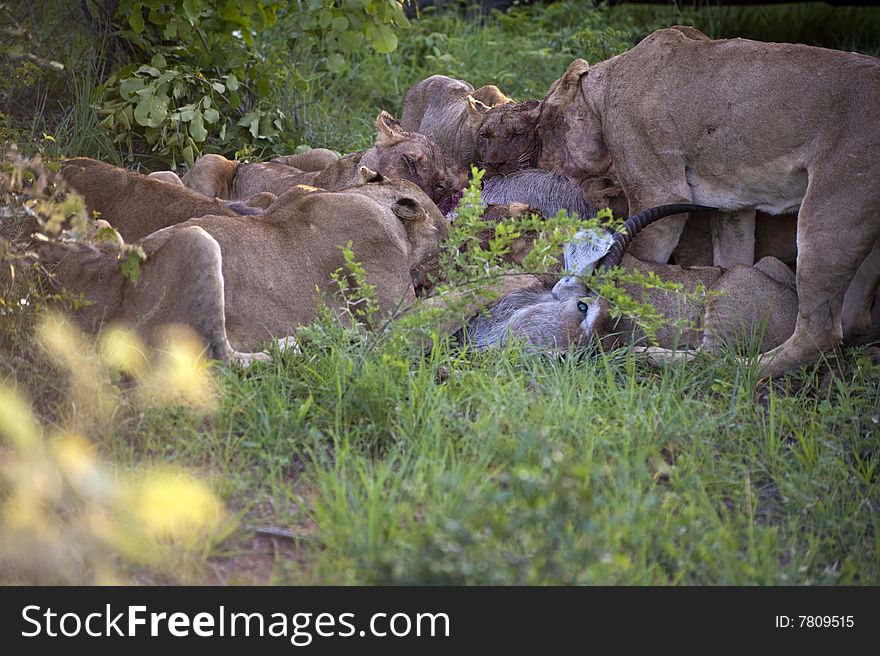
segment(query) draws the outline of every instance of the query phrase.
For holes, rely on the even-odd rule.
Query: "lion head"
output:
[[[408,180],[420,188],[437,204],[454,194],[467,184],[467,173],[465,169],[452,162],[435,142],[420,133],[404,131],[399,122],[383,110],[376,120],[377,134],[374,151],[375,162],[372,157],[366,164],[387,178]]]
[[[538,120],[539,104],[538,100],[530,100],[519,104],[504,104],[490,108],[484,113],[484,117],[476,138],[478,159],[490,175],[507,174],[520,169],[534,166],[539,149],[539,144],[535,128]]]
[[[561,78],[554,82],[542,102],[536,132],[541,148],[538,164],[540,168],[556,171],[576,180],[604,176],[612,163],[604,141],[598,118],[588,106],[581,88],[582,79],[590,73],[590,67],[586,61],[577,58],[568,68]]]

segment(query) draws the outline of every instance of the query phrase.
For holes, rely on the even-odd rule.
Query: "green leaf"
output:
[[[330,71],[337,74],[342,72],[345,67],[345,60],[339,53],[333,53],[328,58],[328,67]]]
[[[345,52],[352,53],[357,51],[361,46],[363,40],[363,36],[361,33],[351,30],[347,30],[339,36],[338,41],[341,49]]]
[[[121,272],[124,278],[128,279],[133,285],[137,285],[140,274],[141,255],[135,250],[131,250],[121,266]]]
[[[184,14],[189,21],[193,24],[196,22],[199,17],[199,9],[197,4],[197,0],[183,0],[182,6]]]
[[[243,127],[247,127],[253,138],[257,138],[259,134],[259,115],[255,112],[248,112],[238,121],[237,125]]]
[[[160,54],[156,54],[151,58],[150,62],[153,67],[160,68],[166,68],[166,60],[164,56]]]
[[[141,3],[136,3],[133,7],[129,16],[129,24],[133,31],[139,34],[143,32],[145,25],[141,10]]]
[[[150,105],[152,98],[151,94],[141,97],[134,110],[133,116],[137,124],[146,127],[150,126]]]
[[[182,149],[182,154],[185,162],[191,167],[193,166],[194,162],[194,154],[193,149],[191,145],[188,145]]]
[[[217,122],[220,116],[219,111],[213,108],[209,108],[204,111],[204,117],[207,122],[212,124]]]
[[[196,142],[203,143],[207,137],[207,131],[204,125],[202,113],[197,111],[193,119],[190,124],[189,133]]]
[[[132,127],[128,114],[124,109],[116,114],[118,119],[118,123],[124,127],[125,131],[131,131]],[[127,106],[126,109],[130,110],[130,106]]]
[[[239,87],[239,82],[234,74],[228,74],[224,79],[227,89],[231,92],[236,91]]]
[[[149,127],[157,128],[161,126],[167,115],[168,111],[168,100],[167,96],[161,95],[155,95],[151,97],[149,107],[150,120]]]
[[[377,52],[385,54],[393,52],[396,49],[398,40],[392,29],[386,25],[379,25],[375,31],[372,38],[372,45]]]
[[[128,100],[133,93],[144,88],[144,83],[143,79],[135,77],[130,77],[121,81],[119,85],[119,94],[123,99]]]
[[[176,39],[178,32],[178,24],[176,18],[172,18],[166,25],[163,32],[163,38],[167,40],[172,40]]]
[[[272,123],[271,118],[268,114],[264,114],[260,119],[259,124],[259,136],[265,138],[269,138],[274,136],[274,131],[272,128]]]
[[[160,77],[160,71],[156,68],[152,66],[145,65],[138,68],[137,73],[146,73],[154,77]]]
[[[192,121],[195,116],[195,110],[190,108],[191,109],[182,109],[180,112],[180,118],[182,122],[188,122]]]
[[[222,83],[218,82],[213,82],[211,85],[214,90],[219,93],[224,93],[226,89],[226,88]]]
[[[399,26],[405,28],[410,27],[411,23],[404,13],[401,4],[394,2],[391,6],[392,13],[394,22]]]
[[[309,0],[308,5],[308,9],[313,12],[317,10],[322,8],[323,4],[323,0]]]
[[[344,31],[348,27],[349,23],[348,19],[344,16],[338,16],[332,19],[331,26],[332,30],[336,32],[340,32]]]

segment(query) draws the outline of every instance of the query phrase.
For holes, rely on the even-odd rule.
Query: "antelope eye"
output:
[[[586,314],[588,309],[588,305],[584,302],[582,301],[578,301],[577,306],[578,310],[585,314]]]

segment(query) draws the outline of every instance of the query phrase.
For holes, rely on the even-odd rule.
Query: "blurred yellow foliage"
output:
[[[113,421],[118,404],[124,401],[143,404],[169,404],[188,407],[202,414],[216,407],[216,389],[199,343],[192,335],[179,331],[168,334],[164,349],[153,358],[135,334],[121,329],[107,330],[96,349],[66,318],[49,313],[38,329],[39,342],[69,377],[70,413],[61,426],[48,430],[36,419],[23,395],[15,386],[0,382],[0,583],[124,583],[126,568],[149,565],[174,576],[187,576],[174,568],[187,554],[199,551],[224,520],[225,510],[206,483],[182,471],[165,468],[120,473],[101,459],[95,445],[86,435]],[[113,382],[122,375],[131,383],[123,387]]]

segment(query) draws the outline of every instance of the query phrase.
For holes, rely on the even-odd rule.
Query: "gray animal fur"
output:
[[[578,306],[579,297],[587,291],[582,285],[578,288],[572,287],[555,293],[537,285],[530,288],[505,295],[485,311],[473,317],[459,338],[462,342],[479,349],[503,345],[511,338],[523,340],[532,348],[540,350],[564,348],[571,344],[579,345],[585,336],[581,325],[585,316]]]
[[[508,204],[514,202],[524,203],[538,210],[545,216],[554,216],[561,208],[571,213],[576,213],[581,218],[589,218],[595,215],[596,209],[585,196],[579,185],[564,176],[554,172],[537,169],[524,169],[505,176],[494,176],[484,182],[481,198],[484,204]]]

